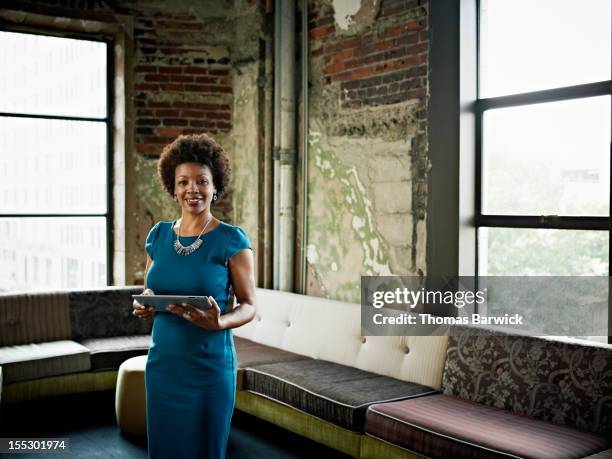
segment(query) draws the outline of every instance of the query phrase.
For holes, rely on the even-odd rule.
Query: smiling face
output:
[[[216,189],[213,183],[212,173],[209,167],[199,163],[192,162],[179,164],[175,170],[175,179],[174,194],[183,211],[194,214],[199,214],[204,211],[209,209]]]

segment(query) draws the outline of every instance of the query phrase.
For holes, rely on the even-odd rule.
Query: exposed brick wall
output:
[[[135,21],[134,42],[135,57],[134,64],[135,144],[137,153],[156,159],[164,146],[180,135],[205,132],[214,136],[220,133],[229,133],[231,129],[233,90],[229,52],[229,47],[205,44],[203,39],[196,38],[203,35],[206,24],[193,14],[169,8],[163,10],[140,7],[134,14]],[[232,210],[231,190],[227,191],[215,205],[216,213],[220,218],[228,219]]]
[[[428,31],[426,2],[417,0],[383,0],[376,21],[376,25],[357,35],[338,34],[336,30],[333,9],[313,2],[309,14],[309,29],[312,51],[310,57],[323,60],[323,71],[326,83],[339,85],[341,90],[341,108],[347,109],[399,103],[411,99],[417,99],[423,108],[419,112],[419,118],[424,120],[426,116]]]
[[[187,44],[180,37],[201,32],[206,26],[192,14],[169,11],[140,10],[135,20],[135,56],[134,81],[136,117],[136,148],[139,153],[149,156],[157,156],[162,146],[181,134],[208,132],[214,134],[231,131],[232,84],[229,55],[219,55],[218,48],[212,52],[205,46],[193,45],[193,39],[186,40]]]

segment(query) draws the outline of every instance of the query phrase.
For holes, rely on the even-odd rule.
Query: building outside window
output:
[[[109,237],[112,225],[109,192],[110,125],[109,88],[109,45],[103,41],[59,37],[30,33],[0,31],[0,178],[0,291],[26,291],[55,288],[91,287],[109,285],[110,260]],[[76,273],[77,268],[92,271]]]

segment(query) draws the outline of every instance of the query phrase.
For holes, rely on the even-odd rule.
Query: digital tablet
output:
[[[166,307],[171,304],[180,304],[185,303],[190,304],[201,309],[206,309],[210,307],[207,296],[192,296],[170,295],[132,295],[133,298],[139,303],[143,305],[149,305],[155,308],[156,311],[162,311],[167,312]]]

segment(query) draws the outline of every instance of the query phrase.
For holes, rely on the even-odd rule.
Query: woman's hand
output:
[[[182,317],[186,320],[209,331],[216,331],[224,329],[221,313],[220,309],[214,298],[209,296],[208,301],[211,307],[206,309],[200,309],[192,305],[186,303],[169,305],[166,309],[170,312],[174,314]]]
[[[152,318],[154,314],[154,307],[147,305],[143,305],[134,300],[133,305],[133,310],[132,314],[140,319],[144,320],[148,320]],[[154,292],[150,289],[146,288],[142,293],[142,295],[154,295]]]

